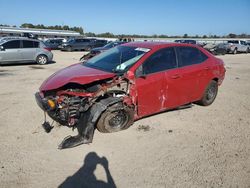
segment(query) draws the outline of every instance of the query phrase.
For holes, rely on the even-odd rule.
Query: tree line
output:
[[[186,34],[182,35],[168,35],[164,34],[156,35],[158,34],[150,35],[145,35],[131,34],[133,35],[125,34],[114,34],[110,32],[107,32],[98,34],[91,32],[85,32],[84,34],[84,30],[83,27],[75,27],[77,26],[72,27],[65,25],[46,26],[42,24],[38,24],[36,25],[29,23],[24,23],[19,27],[24,28],[30,28],[43,29],[62,30],[67,30],[79,32],[81,34],[86,36],[87,37],[95,37],[114,38],[201,38],[205,39],[206,38],[250,38],[250,34],[242,33],[243,34],[238,34],[230,33],[227,35],[222,35],[224,36],[218,35],[190,35]],[[17,27],[16,25],[12,25],[12,26],[4,24],[0,24],[0,26],[9,27]]]
[[[240,34],[236,34],[230,33],[227,35],[219,36],[221,35],[190,35],[186,34],[182,35],[168,35],[164,34],[156,35],[158,34],[150,35],[141,35],[135,34],[131,35],[125,34],[120,34],[116,35],[112,33],[108,32],[97,34],[96,34],[92,32],[87,32],[83,34],[88,37],[96,37],[113,38],[160,38],[158,39],[165,38],[204,38],[202,39],[211,38],[250,38],[250,34],[246,34],[244,33]]]

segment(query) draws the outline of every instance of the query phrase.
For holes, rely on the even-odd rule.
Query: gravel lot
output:
[[[77,62],[80,57],[84,52],[66,52],[54,51],[54,59],[56,63],[43,66],[36,65],[0,66],[0,174],[0,188],[21,187],[44,187],[48,188],[59,187],[63,188],[68,187],[74,188],[81,187],[120,187],[125,188],[140,187],[144,188],[151,187],[237,187],[250,187],[250,54],[243,54],[219,56],[225,62],[227,71],[225,80],[220,88],[216,101],[210,107],[203,107],[195,105],[191,108],[163,113],[136,121],[132,127],[125,131],[111,134],[102,134],[96,131],[93,144],[83,145],[72,149],[58,150],[57,146],[65,136],[77,134],[66,127],[55,127],[50,134],[46,134],[42,128],[43,114],[35,102],[34,94],[45,79],[57,70]]]

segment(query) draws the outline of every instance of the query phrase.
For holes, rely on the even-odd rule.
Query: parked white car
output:
[[[247,44],[246,41],[242,40],[230,40],[226,42],[228,43],[227,46],[227,52],[230,53],[237,54],[239,52],[243,52],[247,53],[250,52],[250,48]]]

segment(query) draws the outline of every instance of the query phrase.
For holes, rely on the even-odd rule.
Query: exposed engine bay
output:
[[[36,99],[39,106],[55,121],[60,125],[69,127],[73,129],[77,128],[78,132],[78,136],[70,136],[65,138],[59,146],[59,149],[69,148],[84,144],[91,143],[93,138],[94,131],[96,128],[101,132],[114,132],[126,129],[133,123],[134,117],[134,106],[132,100],[129,95],[129,91],[131,83],[128,79],[117,76],[113,78],[94,82],[84,85],[76,83],[69,83],[57,89],[36,93]],[[46,132],[50,132],[53,127],[45,120],[43,127]]]

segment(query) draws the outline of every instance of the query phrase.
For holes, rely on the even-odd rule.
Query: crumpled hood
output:
[[[87,84],[96,81],[100,80],[114,77],[116,75],[113,73],[111,73],[88,67],[85,66],[80,63],[78,63],[65,68],[60,70],[52,75],[46,80],[43,83],[40,88],[40,91],[46,91],[56,89],[61,87],[69,83]]]

